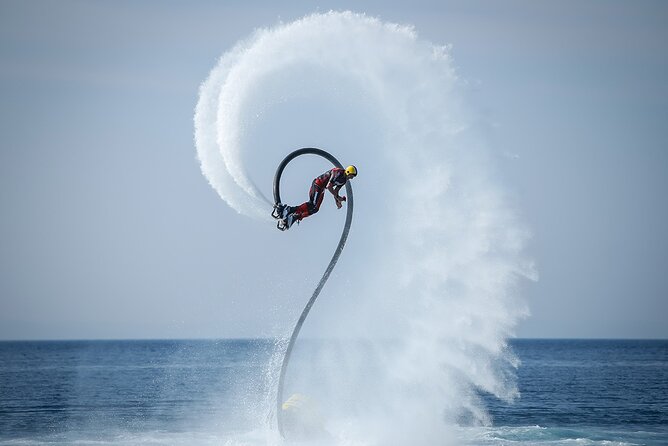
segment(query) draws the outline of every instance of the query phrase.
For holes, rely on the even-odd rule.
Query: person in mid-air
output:
[[[285,222],[285,229],[290,228],[294,222],[298,222],[305,218],[318,212],[324,197],[324,191],[327,190],[333,195],[338,210],[342,207],[342,202],[346,200],[346,196],[340,196],[339,191],[348,181],[357,175],[357,169],[353,164],[344,169],[336,167],[324,173],[313,180],[309,193],[309,201],[295,207],[287,206],[283,208],[282,216]]]

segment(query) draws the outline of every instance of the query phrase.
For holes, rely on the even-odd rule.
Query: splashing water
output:
[[[242,215],[270,221],[271,204],[257,184],[269,184],[275,167],[285,154],[298,147],[317,146],[329,150],[344,163],[355,163],[361,172],[356,181],[356,215],[342,271],[346,289],[328,303],[312,333],[326,337],[332,332],[356,341],[334,342],[324,349],[301,348],[302,366],[291,371],[290,385],[317,397],[334,444],[411,445],[457,444],[456,425],[490,425],[490,420],[477,392],[487,392],[508,401],[518,396],[513,372],[518,363],[506,343],[519,319],[528,313],[525,303],[517,297],[517,284],[524,278],[536,278],[531,261],[523,255],[528,233],[516,217],[492,171],[493,157],[481,141],[475,118],[462,99],[466,84],[457,77],[448,48],[420,40],[413,29],[350,12],[314,14],[294,22],[259,31],[224,55],[202,86],[195,116],[195,140],[202,171],[219,196]],[[308,220],[300,236],[309,239],[307,227],[336,227],[320,214]],[[261,441],[279,441],[271,434]],[[269,396],[266,411],[274,405]]]

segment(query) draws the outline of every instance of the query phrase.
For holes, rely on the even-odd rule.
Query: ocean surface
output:
[[[63,444],[179,444],[200,445],[271,444],[270,437],[259,427],[272,425],[264,408],[271,406],[273,387],[265,377],[275,349],[274,343],[268,340],[152,341],[86,341],[0,342],[0,445]],[[668,445],[668,340],[513,340],[512,347],[522,363],[516,372],[520,396],[514,403],[506,403],[488,395],[481,395],[492,419],[492,426],[460,428],[462,443],[488,445],[531,444],[580,445]],[[340,444],[359,444],[349,440]]]

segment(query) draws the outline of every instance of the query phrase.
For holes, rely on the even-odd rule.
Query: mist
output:
[[[473,389],[479,389],[510,401],[517,395],[513,372],[517,362],[507,343],[519,320],[529,312],[518,292],[518,283],[537,275],[524,249],[529,233],[510,206],[505,189],[494,173],[494,159],[484,141],[484,131],[461,94],[464,81],[457,76],[449,49],[420,39],[412,28],[388,23],[356,13],[314,14],[291,23],[259,31],[224,55],[202,86],[195,117],[197,153],[205,176],[224,201],[244,217],[268,221],[272,209],[265,180],[281,159],[295,148],[313,146],[331,151],[343,164],[354,163],[360,171],[353,183],[357,205],[350,238],[340,264],[303,327],[305,338],[348,340],[325,352],[311,349],[311,358],[295,370],[288,370],[288,389],[317,395],[334,433],[357,431],[356,436],[380,444],[430,444],[458,422],[482,426],[491,422]],[[295,321],[328,259],[344,217],[329,208],[292,228],[269,249],[280,254],[277,260],[289,286],[275,293],[274,300],[292,302]],[[311,179],[328,168],[324,162],[313,159],[292,163],[284,176],[284,200],[293,205],[302,201]],[[285,326],[279,339],[289,337],[292,326]],[[297,340],[296,352],[303,357],[306,351]],[[314,267],[302,269],[300,265],[312,258]],[[268,380],[275,379],[275,368],[268,369]],[[284,343],[277,343],[277,356],[281,356]],[[376,373],[363,373],[370,366]]]

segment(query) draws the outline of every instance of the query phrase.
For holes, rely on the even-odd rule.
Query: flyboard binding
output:
[[[277,224],[277,228],[282,231],[287,230],[292,225],[288,223],[288,217],[290,214],[291,209],[290,206],[279,203],[275,203],[271,216],[277,220],[278,220]]]

